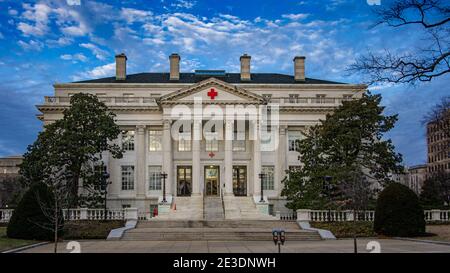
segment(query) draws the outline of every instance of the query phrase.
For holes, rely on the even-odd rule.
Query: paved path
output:
[[[103,253],[164,253],[197,253],[201,252],[218,253],[272,253],[278,251],[272,242],[256,241],[235,241],[231,242],[213,241],[110,241],[90,240],[88,241],[79,241],[81,245],[81,252],[88,253],[100,252]],[[330,253],[353,253],[353,240],[344,240],[287,242],[282,248],[282,252],[291,253],[305,253],[309,252]],[[386,239],[375,240],[381,244],[381,252],[390,253],[415,252],[423,253],[442,252],[450,253],[450,245],[443,245],[439,244]],[[34,253],[53,252],[53,245],[48,244],[27,250],[23,252]],[[366,246],[370,239],[360,239],[358,242],[358,248],[361,253],[367,253]],[[67,241],[59,244],[59,252],[69,252],[66,248]]]

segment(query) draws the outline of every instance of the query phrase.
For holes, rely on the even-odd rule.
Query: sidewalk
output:
[[[277,249],[273,242],[255,241],[235,241],[231,242],[215,241],[110,241],[91,240],[87,241],[79,241],[81,245],[81,252],[88,253],[194,253],[203,252],[216,253],[276,253]],[[358,251],[361,253],[367,253],[366,246],[369,241],[377,241],[381,244],[381,253],[426,253],[441,252],[450,253],[450,246],[431,243],[418,242],[390,239],[358,239]],[[282,248],[282,252],[287,253],[353,253],[353,240],[349,239],[342,240],[318,241],[305,241],[287,242]],[[22,251],[28,253],[44,253],[53,251],[53,244],[46,245]],[[59,252],[71,252],[66,247],[67,242],[59,243]]]

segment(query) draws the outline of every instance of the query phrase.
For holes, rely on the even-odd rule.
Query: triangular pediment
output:
[[[164,104],[191,103],[196,99],[201,98],[203,103],[228,104],[233,103],[256,104],[260,104],[264,103],[264,98],[259,95],[215,78],[208,78],[189,87],[175,91],[164,96],[162,96],[160,102]]]

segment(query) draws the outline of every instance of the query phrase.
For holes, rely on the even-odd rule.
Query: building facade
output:
[[[171,209],[182,211],[186,205],[201,210],[204,197],[222,198],[226,216],[233,211],[245,219],[244,204],[256,207],[262,203],[266,204],[261,211],[271,213],[278,211],[286,211],[285,200],[281,195],[282,181],[288,169],[301,165],[294,143],[301,138],[309,127],[316,124],[344,101],[361,97],[368,87],[358,84],[348,84],[305,78],[305,57],[295,57],[293,67],[294,75],[271,73],[252,73],[250,67],[251,56],[245,55],[240,57],[241,73],[229,73],[219,70],[198,70],[188,73],[180,73],[180,56],[174,53],[169,57],[170,73],[145,73],[126,75],[127,56],[121,54],[116,56],[116,76],[72,83],[54,84],[54,96],[45,98],[45,102],[37,107],[41,112],[39,118],[46,124],[61,118],[63,109],[69,106],[70,95],[81,92],[95,94],[117,115],[117,123],[123,130],[120,138],[116,140],[126,151],[122,159],[115,159],[107,154],[103,155],[112,182],[108,187],[108,204],[111,208],[136,207],[143,212],[152,212],[162,201],[164,189],[166,193],[166,200]],[[276,141],[265,141],[263,134],[274,136]],[[262,112],[269,113],[270,118],[262,119]],[[161,173],[168,174],[166,179],[161,179]],[[188,112],[187,119],[180,118]]]
[[[427,124],[427,138],[428,166],[428,174],[432,175],[439,172],[450,172],[450,135],[449,130],[450,118],[450,114],[445,114],[447,115],[442,115],[447,119],[439,123],[435,122],[431,122]],[[447,113],[450,112],[450,109],[449,109]]]
[[[19,180],[20,178],[19,173],[20,165],[23,160],[23,156],[9,156],[0,158],[0,208],[7,208],[15,205],[16,201],[16,197],[22,188],[22,186]]]
[[[427,175],[427,164],[423,164],[421,165],[412,166],[408,168],[406,186],[407,186],[417,194],[420,195],[425,179],[426,181]]]

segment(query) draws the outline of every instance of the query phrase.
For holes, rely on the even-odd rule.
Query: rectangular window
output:
[[[131,131],[122,131],[122,148],[126,151],[134,151],[134,145],[135,131],[129,130]]]
[[[162,188],[161,169],[162,169],[161,166],[149,166],[149,190],[161,190]]]
[[[134,166],[121,166],[122,191],[123,190],[134,190]]]
[[[210,140],[205,140],[205,151],[210,152],[215,152],[219,151],[219,143],[217,139],[214,139]]]
[[[302,135],[301,131],[288,131],[288,145],[289,151],[297,151],[297,142],[301,140],[302,139]]]
[[[131,205],[129,204],[122,204],[122,208],[124,209],[129,208],[131,208]]]
[[[162,131],[160,130],[149,130],[149,151],[162,151]]]
[[[240,152],[245,152],[246,150],[246,141],[244,140],[233,140],[232,142],[233,148],[232,146],[233,151]]]
[[[322,94],[317,94],[316,97],[316,103],[326,103],[326,95]]]
[[[263,180],[262,187],[263,185],[263,190],[274,190],[274,166],[262,166],[262,168],[261,170],[264,175]]]
[[[191,143],[190,139],[183,139],[183,138],[178,141],[178,151],[191,151]]]
[[[343,97],[343,101],[348,101],[352,100],[352,95],[346,94],[344,94]]]
[[[289,94],[289,103],[297,103],[298,101],[299,95],[297,94]]]
[[[191,151],[191,132],[189,128],[184,128],[184,124],[182,127],[180,127],[178,138],[178,151]]]

